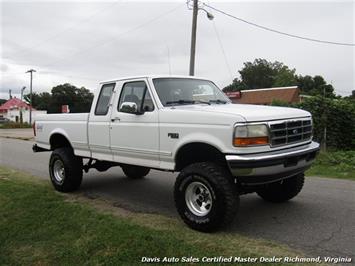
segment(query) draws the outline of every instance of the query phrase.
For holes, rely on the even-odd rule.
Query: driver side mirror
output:
[[[119,111],[121,112],[133,114],[139,115],[144,113],[145,112],[138,111],[138,108],[136,103],[132,102],[123,102],[120,107]]]

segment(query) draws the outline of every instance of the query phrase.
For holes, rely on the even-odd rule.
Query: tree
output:
[[[51,112],[57,112],[55,113],[61,112],[61,105],[69,105],[70,112],[75,113],[84,112],[88,112],[90,109],[93,97],[93,95],[90,91],[83,87],[80,89],[68,83],[64,83],[66,84],[59,85],[52,88],[52,108]]]
[[[0,99],[0,105],[4,104],[7,100],[5,99]]]
[[[255,89],[275,87],[298,86],[302,94],[315,96],[316,95],[324,96],[330,98],[335,98],[334,89],[332,85],[327,83],[322,76],[318,75],[313,77],[308,75],[304,76],[296,75],[296,70],[290,68],[282,63],[277,61],[273,62],[270,62],[265,59],[259,59],[254,59],[254,62],[246,62],[241,70],[238,71],[240,75],[241,79],[235,78],[232,83],[224,88],[223,91],[227,92],[248,89]]]
[[[32,93],[32,105],[35,109],[42,110],[46,110],[50,113],[61,113],[62,105],[69,105],[70,113],[86,112],[90,112],[91,105],[93,98],[93,94],[87,89],[83,87],[78,88],[68,83],[58,85],[52,88],[52,93],[47,92],[37,93]],[[30,93],[24,96],[25,101],[30,102]]]
[[[32,107],[38,110],[50,110],[51,105],[51,101],[52,97],[50,93],[46,92],[38,93],[34,92],[35,93],[32,93]],[[30,94],[26,94],[25,96],[24,94],[24,100],[28,103],[30,103]]]
[[[87,89],[84,87],[79,88],[76,93],[77,94],[77,98],[78,102],[77,103],[77,107],[79,112],[90,112],[91,106],[93,99],[94,95]]]
[[[297,79],[295,74],[296,70],[294,69],[290,70],[287,66],[283,66],[278,72],[275,77],[274,80],[273,87],[278,87],[293,86],[297,85]]]
[[[235,78],[232,83],[233,84],[231,84],[227,86],[222,90],[225,92],[230,92],[242,90],[247,89],[247,88],[243,82],[237,78]]]
[[[297,84],[300,89],[302,94],[310,95],[315,96],[317,95],[326,97],[330,98],[334,98],[335,97],[334,90],[333,86],[331,84],[327,84],[327,83],[322,76],[318,75],[312,77],[308,75],[304,76],[299,75],[298,77],[297,75]]]
[[[296,80],[295,69],[289,69],[289,67],[278,61],[270,62],[265,59],[255,59],[254,62],[246,62],[243,67],[239,72],[241,78],[240,80],[237,78],[233,80],[233,83],[224,88],[224,91],[230,91],[248,89],[254,89],[274,87],[281,86],[289,86],[296,85],[297,81]]]
[[[253,63],[249,62],[244,63],[244,67],[239,71],[243,85],[244,83],[248,89],[254,89],[272,87],[274,80],[275,73],[271,63],[264,59],[255,59]]]

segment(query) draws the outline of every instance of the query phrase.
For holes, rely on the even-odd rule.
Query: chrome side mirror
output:
[[[135,114],[142,114],[142,113],[138,111],[138,108],[136,103],[132,102],[123,102],[120,107],[119,111],[121,112]]]

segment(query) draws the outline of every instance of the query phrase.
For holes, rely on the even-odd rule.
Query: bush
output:
[[[22,123],[12,122],[6,122],[8,123],[0,124],[0,128],[6,129],[17,128],[31,128],[31,125],[28,123],[24,123],[20,124]]]
[[[315,97],[307,98],[301,103],[287,106],[299,108],[309,111],[312,114],[314,127],[313,132],[315,141],[323,143],[324,141],[324,129],[326,126],[326,141],[327,147],[336,149],[347,150],[355,150],[355,103],[352,101],[344,99],[332,99],[316,96]],[[272,105],[279,105],[276,100]],[[284,102],[281,106],[285,106]]]
[[[317,158],[315,163],[316,167],[318,165],[332,167],[333,170],[340,171],[355,171],[355,151],[337,151],[335,152],[321,152]]]

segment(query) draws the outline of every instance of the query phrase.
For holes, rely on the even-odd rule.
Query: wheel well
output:
[[[50,138],[50,142],[51,150],[54,150],[58,148],[64,147],[68,147],[72,148],[71,144],[70,143],[66,137],[61,134],[57,133],[54,133]]]
[[[181,171],[185,167],[193,163],[201,162],[210,161],[222,164],[226,164],[225,158],[219,150],[213,146],[205,143],[191,143],[185,145],[179,149],[175,157],[175,171]]]

